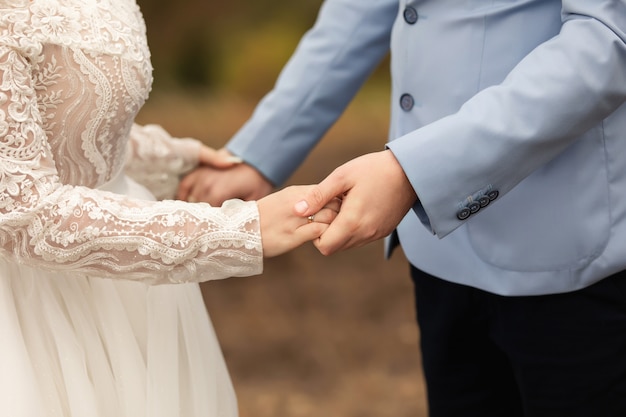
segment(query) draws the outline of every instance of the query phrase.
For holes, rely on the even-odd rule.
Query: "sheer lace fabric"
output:
[[[151,69],[143,19],[134,0],[0,0],[0,341],[0,416],[22,417],[236,417],[236,401],[226,367],[202,299],[198,281],[261,273],[262,252],[256,203],[233,200],[219,208],[170,200],[180,175],[197,164],[199,142],[173,138],[159,126],[138,126],[133,121],[151,88]]]
[[[18,1],[0,0],[0,171],[0,244],[5,251],[21,259],[55,269],[92,273],[97,271],[114,278],[123,272],[124,277],[161,282],[210,279],[259,273],[262,254],[255,203],[231,201],[221,209],[170,201],[148,202],[93,189],[114,180],[125,166],[130,175],[164,197],[160,190],[174,190],[176,177],[196,164],[197,146],[188,140],[176,147],[167,133],[155,126],[138,127],[132,121],[148,94],[151,82],[151,69],[143,22],[137,6],[131,0],[103,1],[52,0]]]

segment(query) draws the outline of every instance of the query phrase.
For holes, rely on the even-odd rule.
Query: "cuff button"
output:
[[[471,212],[469,208],[466,207],[461,209],[457,212],[457,218],[460,220],[464,220],[468,218],[471,214]]]

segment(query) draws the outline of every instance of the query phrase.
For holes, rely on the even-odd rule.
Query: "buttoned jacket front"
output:
[[[396,230],[407,259],[417,267],[442,278],[505,295],[545,294],[575,290],[626,268],[626,105],[626,1],[620,0],[329,0],[324,3],[315,26],[305,36],[272,90],[257,107],[254,114],[227,146],[277,184],[284,182],[343,110],[368,75],[391,48],[392,85],[389,148],[398,159],[420,199]]]

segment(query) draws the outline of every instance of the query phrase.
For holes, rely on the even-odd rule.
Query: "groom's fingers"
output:
[[[320,252],[325,255],[330,255],[344,249],[354,246],[353,239],[360,234],[363,229],[363,218],[359,199],[351,193],[342,204],[341,209],[334,220],[330,224],[321,237],[314,242],[315,245]]]
[[[328,177],[330,181],[336,178],[348,178],[345,182],[349,185],[343,195],[341,209],[337,217],[329,226],[322,236],[314,244],[322,254],[329,255],[344,250],[362,246],[388,235],[395,228],[415,202],[417,198],[416,194],[399,164],[390,151],[382,151],[376,153],[364,155],[344,165],[340,175]]]
[[[336,208],[330,205],[327,205],[315,214],[303,219],[307,224],[310,223],[315,222],[329,224],[337,217],[339,211],[337,206]]]
[[[343,176],[337,173],[337,169],[321,182],[308,190],[300,201],[294,205],[295,213],[301,216],[308,216],[317,212],[325,206],[329,204],[336,206],[340,201],[339,197],[349,190],[349,186]]]
[[[345,222],[338,216],[333,223],[332,222],[320,237],[320,238],[314,241],[314,244],[319,251],[324,255],[328,256],[346,248],[351,247],[352,234],[346,226]]]

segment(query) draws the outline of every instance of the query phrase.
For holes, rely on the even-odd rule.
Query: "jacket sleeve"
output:
[[[322,6],[315,25],[302,39],[293,55],[282,71],[273,89],[258,105],[249,121],[236,134],[227,145],[228,149],[256,168],[276,185],[283,183],[297,168],[317,142],[337,119],[363,83],[388,52],[391,30],[398,8],[398,0],[327,0]]]
[[[513,68],[502,83],[486,88],[464,103],[459,111],[400,137],[388,145],[402,166],[418,195],[420,201],[414,211],[436,236],[443,237],[464,223],[458,216],[459,209],[479,194],[492,190],[504,195],[537,169],[556,157],[588,130],[601,122],[625,102],[626,95],[626,4],[623,0],[563,0],[561,13],[562,25],[558,34],[535,48]]]

